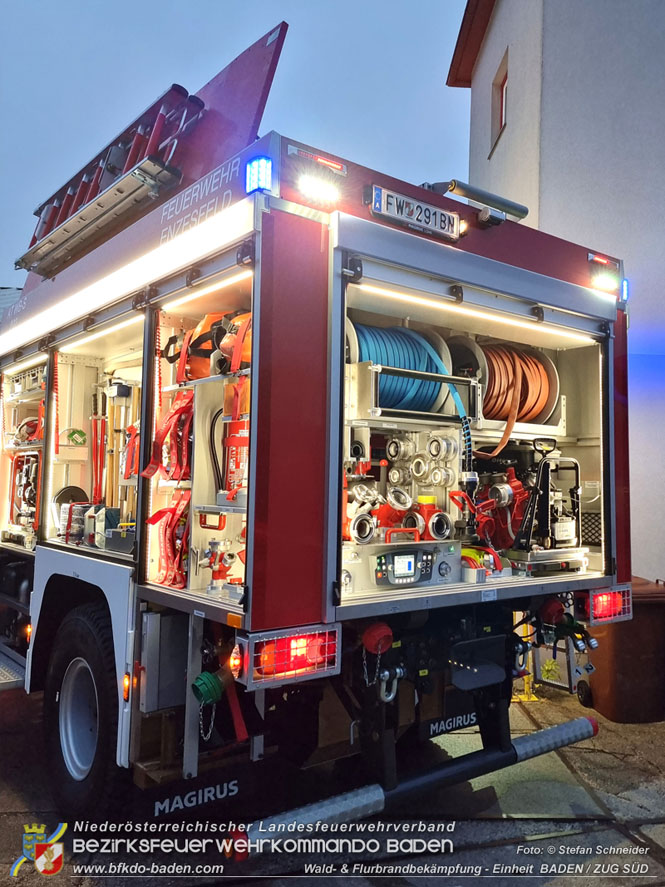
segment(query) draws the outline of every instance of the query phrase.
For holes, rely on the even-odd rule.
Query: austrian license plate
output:
[[[379,186],[372,185],[372,215],[385,217],[413,229],[428,232],[449,240],[457,241],[459,237],[459,214],[447,212],[438,207],[410,198]]]

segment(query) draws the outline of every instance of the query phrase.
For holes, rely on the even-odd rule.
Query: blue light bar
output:
[[[627,302],[629,297],[629,285],[628,280],[624,278],[622,281],[621,292],[621,297],[623,302]]]
[[[259,190],[270,190],[272,186],[272,159],[265,157],[257,157],[250,161],[246,165],[246,193],[249,194]]]

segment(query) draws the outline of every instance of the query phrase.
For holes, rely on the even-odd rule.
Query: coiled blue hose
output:
[[[416,371],[451,375],[440,356],[423,335],[404,327],[380,328],[354,323],[359,345],[359,359],[381,365]],[[380,405],[387,408],[429,412],[439,395],[441,384],[437,383],[382,374],[379,381],[379,395]],[[463,403],[455,385],[448,383],[462,426],[465,445],[465,470],[471,469],[472,449],[469,423]]]

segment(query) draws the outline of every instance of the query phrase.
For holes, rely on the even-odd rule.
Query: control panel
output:
[[[359,552],[356,546],[344,546],[342,572],[342,596],[349,594],[380,594],[388,590],[430,588],[461,582],[461,542],[448,540],[440,543],[401,545],[388,550],[384,544],[366,545]]]
[[[395,550],[376,556],[375,580],[377,585],[401,585],[412,584],[423,581],[431,580],[434,557],[433,551],[413,550]]]

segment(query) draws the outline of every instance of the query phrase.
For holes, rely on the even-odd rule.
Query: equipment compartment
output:
[[[147,581],[216,598],[231,608],[239,608],[244,592],[248,469],[251,342],[252,272],[237,270],[163,305],[158,318],[158,352],[152,460],[144,472],[150,487]]]
[[[605,576],[602,451],[601,343],[573,326],[564,328],[445,302],[415,290],[401,292],[380,286],[349,283],[346,288],[343,456],[341,606],[406,603],[416,606],[421,597],[458,599],[459,594],[478,588],[484,601],[529,593],[537,583]]]
[[[37,541],[42,483],[46,376],[46,356],[41,356],[14,364],[5,370],[1,389],[2,437],[0,459],[0,476],[3,480],[0,496],[0,538],[3,544],[33,550]]]
[[[143,369],[143,314],[135,315],[68,342],[54,355],[54,380],[48,441],[50,457],[47,478],[47,514],[46,539],[51,543],[84,548],[89,551],[128,556],[133,553],[137,515],[137,485]]]

